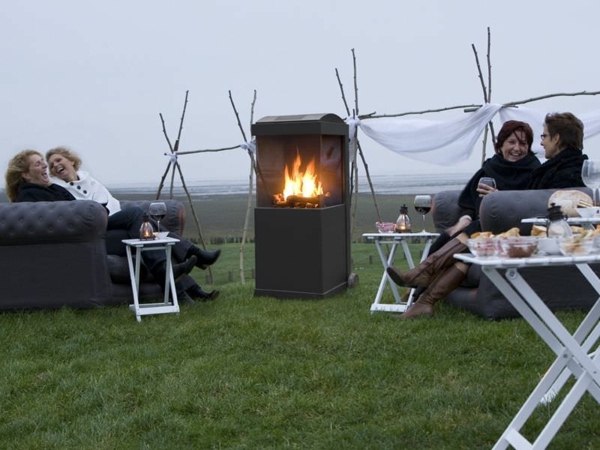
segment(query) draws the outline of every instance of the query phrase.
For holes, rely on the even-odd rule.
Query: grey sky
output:
[[[506,1],[498,2],[430,0],[408,1],[307,0],[299,1],[204,1],[106,0],[102,2],[54,0],[3,2],[0,19],[0,46],[3,62],[0,72],[3,106],[0,111],[0,163],[3,174],[9,157],[24,147],[42,150],[65,144],[81,154],[85,168],[106,184],[133,182],[157,182],[167,164],[159,114],[163,114],[171,140],[176,136],[186,89],[190,94],[180,150],[228,147],[243,142],[227,94],[231,90],[248,135],[253,89],[257,90],[255,121],[267,115],[330,112],[346,116],[334,71],[338,67],[349,101],[353,101],[352,47],[357,55],[360,112],[395,113],[483,102],[471,45],[476,44],[481,61],[485,62],[488,25],[492,34],[492,101],[501,103],[553,93],[600,90],[600,64],[594,50],[600,37],[597,22],[600,4],[594,1]],[[241,149],[220,153],[180,157],[186,180],[246,179],[249,171],[248,156]],[[372,174],[428,173],[449,170],[431,164],[417,163],[384,149],[362,135],[361,142]],[[599,97],[550,99],[530,105],[553,111],[583,112],[600,109]],[[449,168],[454,172],[473,172],[479,163],[481,148],[477,147],[471,160]],[[586,144],[586,153],[600,158],[597,145]],[[440,120],[451,116],[447,113],[418,117]]]

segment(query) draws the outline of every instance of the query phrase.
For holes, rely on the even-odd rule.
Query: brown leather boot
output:
[[[443,299],[446,295],[459,286],[466,276],[466,274],[454,265],[447,269],[435,279],[433,283],[420,295],[418,300],[414,303],[402,314],[397,317],[403,319],[411,319],[422,316],[434,316],[434,306],[439,300]]]
[[[428,257],[416,267],[403,273],[392,266],[388,266],[386,270],[391,279],[397,284],[401,286],[409,287],[428,286],[441,271],[451,265],[456,261],[452,255],[464,252],[468,247],[459,240],[454,238],[433,254]]]

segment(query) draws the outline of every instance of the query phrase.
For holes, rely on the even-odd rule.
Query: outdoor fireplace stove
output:
[[[339,117],[332,114],[309,114],[304,115],[264,117],[252,126],[252,134],[256,137],[257,159],[257,183],[255,217],[255,269],[256,279],[255,296],[269,296],[279,298],[323,298],[347,289],[350,270],[350,246],[348,180],[348,125]]]

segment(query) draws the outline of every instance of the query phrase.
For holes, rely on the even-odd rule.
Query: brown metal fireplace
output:
[[[309,114],[304,115],[264,117],[252,126],[252,134],[256,137],[257,157],[257,191],[255,215],[255,260],[256,280],[255,295],[282,298],[324,298],[346,289],[350,272],[350,254],[348,180],[348,125],[339,117],[332,114]]]

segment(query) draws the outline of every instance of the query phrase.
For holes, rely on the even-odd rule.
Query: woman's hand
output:
[[[453,236],[459,232],[469,225],[472,221],[470,218],[461,218],[456,224],[446,230],[446,232],[449,236]]]
[[[479,184],[476,190],[478,191],[480,197],[484,197],[484,196],[489,194],[490,193],[495,192],[498,190],[495,188],[487,185],[481,184]]]

